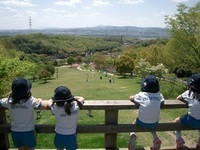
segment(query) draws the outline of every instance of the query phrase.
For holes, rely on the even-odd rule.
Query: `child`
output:
[[[62,150],[65,148],[68,150],[76,150],[77,148],[76,136],[76,132],[78,117],[79,110],[81,109],[84,103],[84,98],[79,96],[74,96],[72,95],[70,90],[65,86],[60,86],[56,88],[54,92],[54,95],[51,100],[48,101],[48,107],[50,107],[53,114],[55,115],[57,123],[56,122],[55,131],[56,132],[54,140],[54,144],[57,149],[58,150]]]
[[[193,74],[188,80],[188,90],[187,90],[176,98],[179,100],[185,100],[188,104],[188,113],[175,119],[175,122],[179,123],[180,122],[192,128],[197,128],[199,133],[199,138],[196,147],[199,148],[200,148],[200,74]],[[181,131],[175,131],[176,137],[176,147],[178,148],[182,148],[185,142],[182,138]]]
[[[37,99],[32,96],[31,92],[31,88],[32,86],[30,81],[24,78],[17,78],[13,80],[12,85],[12,92],[9,97],[10,98],[4,98],[0,100],[0,105],[6,108],[8,108],[10,114],[11,120],[11,133],[14,146],[18,148],[18,150],[33,150],[36,145],[36,138],[34,122],[34,109],[38,109],[42,106],[43,108],[41,99]]]
[[[136,104],[137,105],[139,105],[139,113],[137,119],[133,122],[135,123],[139,126],[143,128],[156,128],[157,125],[159,121],[160,111],[160,105],[164,103],[164,98],[162,94],[160,93],[159,88],[159,83],[155,76],[150,75],[141,81],[141,91],[137,94],[133,96],[130,96],[130,100]],[[153,150],[159,150],[161,145],[161,141],[158,137],[156,133],[157,132],[151,132],[154,138],[153,143]],[[130,138],[128,148],[130,150],[135,150],[135,146],[136,136],[134,132],[133,131],[130,135]]]

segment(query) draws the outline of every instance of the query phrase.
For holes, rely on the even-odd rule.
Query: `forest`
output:
[[[14,77],[21,76],[29,76],[32,80],[39,79],[46,81],[55,73],[55,67],[62,65],[82,64],[84,67],[89,69],[90,65],[94,65],[96,70],[112,72],[126,77],[128,75],[135,75],[143,77],[148,74],[152,74],[162,78],[184,78],[189,76],[194,73],[200,72],[200,22],[200,2],[193,7],[189,7],[183,4],[178,5],[177,9],[177,13],[172,16],[166,16],[166,23],[169,33],[169,38],[164,37],[153,39],[144,39],[128,36],[87,36],[59,35],[37,33],[33,34],[28,34],[6,35],[0,36],[0,97],[4,96],[8,93],[11,81]]]

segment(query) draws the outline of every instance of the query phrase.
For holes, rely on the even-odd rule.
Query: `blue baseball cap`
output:
[[[143,92],[146,92],[155,93],[159,91],[159,83],[156,77],[152,75],[149,75],[141,81],[141,87]]]
[[[199,93],[200,93],[200,73],[198,73],[193,75],[189,78],[188,79],[188,84],[192,91]]]
[[[54,96],[52,98],[53,101],[57,102],[64,101],[68,101],[74,99],[74,96],[72,95],[70,90],[65,86],[60,86],[56,88],[54,92]]]
[[[12,88],[11,86],[12,91],[11,96],[13,99],[21,99],[28,95],[31,89],[32,85],[30,81],[24,78],[18,77],[20,78],[15,78],[12,82]]]

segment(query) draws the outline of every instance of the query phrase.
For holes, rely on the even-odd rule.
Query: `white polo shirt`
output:
[[[159,92],[155,93],[145,92],[140,92],[134,96],[134,101],[140,104],[139,109],[138,119],[144,123],[155,123],[159,121],[160,114],[160,110],[161,102],[165,101],[163,95]]]
[[[192,96],[193,98],[193,93],[191,93],[190,97],[189,94],[189,90],[188,90],[183,93],[181,95],[182,98],[187,100],[188,102],[188,115],[189,115],[194,118],[198,120],[200,120],[200,101],[197,99],[193,99]]]
[[[20,132],[31,131],[35,129],[34,118],[34,109],[39,108],[41,104],[41,101],[36,100],[35,98],[31,96],[26,102],[22,103],[18,103],[13,105],[8,102],[8,98],[0,99],[0,103],[3,107],[8,108],[10,114],[11,120],[11,130],[14,131]]]
[[[78,114],[80,109],[77,102],[75,101],[71,103],[71,115],[68,115],[65,111],[64,107],[60,107],[55,104],[52,105],[51,108],[52,113],[55,115],[56,119],[56,124],[55,129],[56,133],[64,135],[68,135],[75,134],[76,132],[77,125],[78,119]]]

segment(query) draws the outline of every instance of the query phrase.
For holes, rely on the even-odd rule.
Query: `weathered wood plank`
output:
[[[84,105],[83,108],[85,110],[89,110],[87,109],[94,110],[115,110],[132,109],[136,109],[139,107],[129,100],[92,100],[88,101],[86,100]],[[177,100],[166,100],[164,105],[161,106],[161,109],[166,109],[183,108],[187,108],[187,106],[184,102]]]
[[[129,100],[90,100],[88,101],[86,100],[83,106],[83,110],[123,110],[132,109],[136,109],[139,107],[133,103]],[[165,100],[165,104],[161,106],[161,109],[166,109],[183,108],[187,108],[187,106],[184,102],[177,100]],[[0,109],[5,109],[2,107],[0,107]]]
[[[84,125],[78,125],[77,130],[78,133],[117,133],[136,132],[143,132],[158,131],[158,132],[162,131],[166,131],[185,130],[196,130],[192,128],[190,128],[180,123],[175,123],[171,122],[169,123],[159,123],[157,128],[153,129],[155,130],[149,129],[145,129],[138,126],[134,124],[102,124]],[[36,131],[39,133],[54,133],[55,126],[54,125],[44,124],[36,124]],[[10,131],[10,125],[8,124],[1,124],[0,127],[0,133],[9,133]]]
[[[9,147],[8,133],[7,132],[4,132],[0,133],[0,149],[5,149],[9,148]],[[0,124],[6,124],[6,117],[5,110],[4,109],[0,109]],[[2,130],[4,129],[0,129],[0,131]]]
[[[105,137],[104,140],[105,138],[104,144],[105,142],[105,148],[108,149],[108,148],[111,149],[117,149],[116,144],[117,146],[117,133],[105,133]],[[119,124],[118,123],[118,110],[105,110],[105,125]]]

